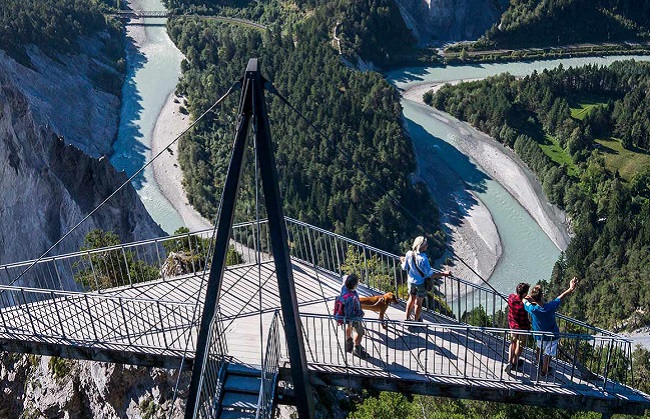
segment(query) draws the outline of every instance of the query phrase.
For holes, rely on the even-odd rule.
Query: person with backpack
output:
[[[346,330],[346,351],[351,352],[356,356],[363,359],[367,358],[367,353],[361,345],[361,340],[365,331],[361,320],[364,315],[356,288],[359,282],[359,277],[354,273],[349,275],[345,275],[343,279],[344,283],[342,287],[341,292],[335,303],[334,314],[338,318],[340,324],[345,324]]]
[[[410,320],[411,313],[415,307],[414,321],[421,321],[421,315],[423,300],[427,295],[430,290],[427,286],[427,281],[431,281],[430,285],[432,289],[434,279],[452,275],[450,271],[435,272],[430,265],[426,252],[428,245],[427,239],[423,236],[419,236],[414,239],[411,251],[408,251],[404,257],[400,257],[402,264],[402,270],[408,271],[408,285],[409,297],[406,308],[406,321]]]

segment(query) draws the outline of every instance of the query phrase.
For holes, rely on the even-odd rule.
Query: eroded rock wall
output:
[[[0,264],[37,258],[126,180],[126,175],[115,171],[107,159],[98,156],[109,153],[118,128],[119,98],[94,88],[86,71],[91,71],[87,56],[67,57],[68,64],[57,63],[31,47],[30,56],[37,70],[23,66],[0,51],[0,196]],[[94,228],[114,231],[124,242],[156,237],[164,233],[149,216],[132,186],[128,185],[57,248],[54,254],[78,250],[86,233]],[[52,68],[41,67],[51,62]],[[79,63],[77,68],[69,63]]]
[[[76,419],[87,418],[108,419],[127,418],[178,418],[183,417],[186,393],[181,391],[174,400],[174,390],[179,371],[86,361],[73,361],[36,355],[22,355],[3,353],[0,356],[0,381],[3,385],[3,390],[0,394],[0,417],[12,418],[25,417],[36,417]],[[187,388],[189,374],[185,372],[180,381],[183,388]]]
[[[35,258],[62,236],[126,180],[126,175],[115,171],[106,158],[100,160],[90,157],[74,146],[66,143],[50,127],[39,125],[34,117],[32,106],[27,97],[14,85],[0,81],[0,193],[2,197],[0,204],[0,264]],[[78,250],[86,233],[95,227],[113,231],[125,242],[154,237],[163,233],[149,216],[133,188],[129,184],[55,250],[55,254],[70,251]]]
[[[475,40],[485,33],[494,23],[499,21],[501,15],[508,5],[508,0],[396,0],[403,17],[421,44],[425,44],[434,41],[448,41]]]

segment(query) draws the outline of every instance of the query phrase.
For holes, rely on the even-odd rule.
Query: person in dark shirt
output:
[[[505,368],[505,373],[510,373],[511,370],[516,370],[519,362],[519,358],[524,346],[527,335],[522,333],[517,333],[516,330],[530,330],[531,325],[528,314],[524,308],[524,299],[528,292],[530,285],[526,283],[519,283],[516,288],[516,293],[510,294],[508,298],[508,319],[509,327],[513,330],[512,339],[509,348],[509,356],[508,363]]]
[[[553,336],[535,336],[538,348],[544,355],[540,373],[543,377],[548,374],[549,370],[550,359],[557,354],[557,350],[559,337],[559,328],[556,321],[556,312],[563,298],[573,292],[576,288],[578,281],[577,277],[573,277],[568,288],[554,300],[544,303],[544,299],[541,286],[537,285],[531,291],[530,295],[525,297],[524,302],[524,307],[527,312],[531,314],[533,330],[536,331],[553,333]]]

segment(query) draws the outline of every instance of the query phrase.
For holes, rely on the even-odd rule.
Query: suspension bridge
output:
[[[237,86],[242,90],[232,154],[216,224],[213,229],[61,255],[0,266],[0,348],[7,351],[192,370],[185,417],[272,417],[277,403],[296,403],[300,417],[314,417],[313,386],[336,386],[504,402],[600,412],[605,418],[616,412],[641,415],[650,407],[650,396],[626,385],[633,377],[631,340],[560,314],[560,348],[549,375],[540,375],[533,340],[544,332],[528,332],[522,367],[511,374],[504,372],[510,338],[506,324],[507,303],[493,288],[452,277],[442,282],[437,293],[429,296],[423,323],[404,321],[404,301],[387,309],[387,319],[380,321],[369,311],[363,320],[367,331],[361,342],[369,356],[361,358],[345,351],[345,332],[332,315],[333,299],[340,293],[343,269],[353,269],[361,278],[360,295],[380,295],[390,290],[403,299],[406,279],[398,256],[284,216],[278,188],[263,91],[277,92],[261,75],[253,59]],[[233,215],[250,123],[253,127],[257,161],[264,193],[267,218],[233,225]]]

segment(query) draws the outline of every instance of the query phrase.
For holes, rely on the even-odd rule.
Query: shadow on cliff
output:
[[[452,145],[430,133],[422,126],[406,118],[407,127],[413,143],[418,160],[418,168],[421,178],[427,185],[440,209],[442,217],[451,225],[458,226],[471,210],[479,202],[471,192],[476,193],[485,192],[487,188],[487,180],[492,179],[465,155]]]
[[[146,164],[146,153],[151,149],[143,143],[144,134],[139,122],[144,109],[141,104],[143,99],[138,90],[134,76],[147,62],[147,58],[137,47],[134,39],[127,36],[126,41],[127,60],[128,66],[126,79],[122,91],[122,108],[120,116],[120,126],[117,140],[114,145],[114,153],[110,161],[118,171],[125,171],[129,177]],[[133,179],[132,183],[136,190],[142,189],[144,181],[144,173],[140,173]]]

